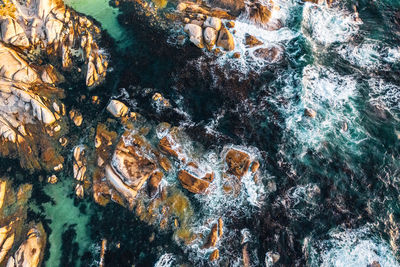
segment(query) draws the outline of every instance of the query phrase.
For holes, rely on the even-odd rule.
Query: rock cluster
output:
[[[66,112],[64,105],[59,100],[64,97],[63,91],[54,85],[64,81],[64,77],[59,71],[72,71],[77,74],[83,71],[77,66],[83,63],[86,83],[88,87],[92,87],[102,82],[105,77],[108,63],[107,58],[103,51],[99,49],[97,41],[100,37],[100,29],[87,18],[64,6],[63,2],[58,0],[39,0],[35,1],[7,1],[7,11],[0,18],[0,71],[0,155],[8,157],[19,157],[22,167],[33,169],[44,169],[58,171],[62,165],[63,159],[58,152],[58,141],[67,130],[63,123]],[[71,118],[77,126],[81,125],[82,117],[78,111],[70,111]],[[50,63],[43,64],[42,57],[48,58]]]
[[[3,177],[0,181],[0,265],[5,266],[40,266],[42,261],[46,242],[46,234],[41,223],[34,223],[27,222],[27,203],[31,194],[32,186],[28,184],[20,185],[16,192],[14,191],[9,180]]]
[[[4,17],[0,20],[1,32],[1,41],[6,44],[25,49],[40,49],[50,55],[61,58],[61,63],[62,67],[67,69],[72,67],[74,58],[78,58],[86,63],[86,83],[89,88],[100,83],[105,78],[108,63],[104,54],[100,50],[95,40],[100,38],[100,29],[84,16],[79,15],[71,9],[65,7],[62,1],[56,0],[40,0],[38,1],[11,1],[15,8],[13,16]]]

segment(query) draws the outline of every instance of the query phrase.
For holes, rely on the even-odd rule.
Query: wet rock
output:
[[[86,168],[87,162],[87,160],[85,154],[85,147],[81,145],[82,146],[77,146],[74,148],[73,157],[74,158],[73,163],[73,178],[79,181],[84,181],[86,178],[86,174],[87,166]]]
[[[138,192],[156,168],[156,164],[145,154],[144,147],[145,143],[143,139],[138,136],[133,136],[128,133],[125,133],[119,142],[114,152],[111,164],[106,166],[105,171],[106,178],[109,182],[127,201],[131,205]]]
[[[222,27],[219,33],[218,39],[217,42],[217,46],[222,47],[224,50],[229,51],[233,50],[235,48],[234,39],[231,33],[224,27]]]
[[[225,24],[227,28],[231,28],[231,29],[235,27],[235,22],[233,21],[229,21]]]
[[[184,28],[184,31],[189,35],[190,41],[198,47],[200,48],[204,48],[204,44],[203,37],[202,29],[199,25],[193,24],[186,24]]]
[[[218,231],[219,227],[218,228],[218,223],[214,223],[212,227],[210,232],[207,238],[205,244],[204,242],[203,248],[207,248],[214,247],[216,246],[219,239]]]
[[[35,267],[40,266],[43,259],[44,251],[46,243],[46,234],[41,223],[39,223],[29,230],[28,235],[27,233],[27,238],[21,245],[12,257],[10,257],[7,263],[7,267],[20,267],[24,266]]]
[[[171,155],[177,158],[179,157],[178,152],[180,155],[180,152],[177,147],[173,147],[173,143],[169,139],[167,136],[165,136],[160,140],[159,145],[160,150],[167,154]]]
[[[163,177],[164,176],[162,172],[158,171],[152,173],[148,181],[148,188],[149,196],[152,197],[158,192],[159,185]]]
[[[115,117],[122,117],[126,115],[128,111],[128,107],[123,103],[121,101],[115,100],[111,100],[107,107],[107,110]]]
[[[205,28],[210,27],[216,30],[217,31],[219,31],[221,28],[222,22],[221,24],[221,19],[213,17],[208,17],[205,21],[203,27]]]
[[[246,174],[249,169],[251,162],[251,160],[249,154],[245,153],[245,152],[234,149],[230,149],[227,153],[225,157],[225,161],[226,161],[228,169],[227,168],[227,173],[234,175],[238,178],[240,179]]]
[[[255,37],[249,34],[246,34],[245,37],[245,42],[246,46],[251,48],[252,47],[258,46],[263,44],[263,42],[262,42]]]
[[[318,113],[314,110],[310,108],[306,108],[304,111],[304,115],[311,118],[315,118],[317,114]]]
[[[280,259],[280,255],[277,253],[269,252],[267,253],[266,254],[265,259],[265,263],[266,267],[271,267],[275,265],[279,260]]]
[[[216,249],[210,254],[209,259],[211,261],[215,261],[219,259],[219,251],[220,250]]]
[[[253,162],[253,163],[251,167],[251,172],[253,173],[257,172],[258,168],[259,170],[260,164],[258,161],[257,161]]]
[[[283,60],[283,49],[280,47],[271,47],[269,48],[259,48],[254,51],[254,56],[261,58],[270,63],[275,63],[279,62]]]
[[[196,176],[192,174],[185,170],[181,170],[178,174],[178,178],[184,188],[193,193],[200,194],[205,193],[206,190],[209,186],[210,182],[206,181],[203,177],[203,179]]]
[[[58,179],[56,175],[52,175],[48,177],[47,182],[51,184],[54,184],[58,182]]]
[[[78,198],[83,199],[84,195],[84,189],[82,184],[77,184],[75,188],[75,193]]]
[[[372,263],[367,265],[367,267],[381,267],[380,263],[377,261],[373,261]]]
[[[248,8],[249,8],[249,15],[250,19],[257,23],[261,24],[265,24],[268,23],[271,17],[273,8],[274,8],[274,4],[272,0],[270,0],[263,2],[259,1],[255,1],[250,4]]]
[[[70,118],[77,127],[81,126],[83,121],[83,117],[81,113],[78,111],[74,109],[69,112],[69,116]]]
[[[217,7],[228,10],[229,13],[234,16],[238,16],[240,13],[244,11],[245,7],[245,1],[241,0],[209,0],[208,2],[211,6],[216,7]]]
[[[237,58],[236,59],[240,58],[241,54],[239,52],[235,52],[233,55],[233,58]]]

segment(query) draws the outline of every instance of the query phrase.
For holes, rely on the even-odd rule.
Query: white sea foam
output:
[[[320,45],[327,46],[337,42],[347,42],[358,32],[361,21],[356,19],[355,15],[347,11],[336,8],[331,8],[324,5],[317,5],[310,3],[306,3],[304,6],[303,12],[302,31],[311,43]]]
[[[171,267],[176,265],[174,265],[175,261],[175,257],[174,255],[170,253],[166,253],[161,256],[155,264],[154,267]]]
[[[383,110],[387,110],[397,117],[400,110],[400,87],[396,85],[389,83],[385,82],[384,80],[380,79],[370,78],[368,82],[370,88],[369,95],[369,102],[374,106],[379,109]]]
[[[309,266],[333,267],[352,266],[356,267],[367,266],[375,261],[379,263],[381,267],[393,267],[400,266],[395,257],[387,242],[372,233],[370,227],[366,226],[362,228],[353,230],[344,230],[336,229],[329,233],[329,239],[321,241],[318,241],[311,245],[309,253]]]

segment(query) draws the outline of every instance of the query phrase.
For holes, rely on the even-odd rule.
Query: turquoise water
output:
[[[108,0],[64,0],[65,4],[71,7],[77,11],[84,14],[92,17],[101,23],[103,29],[107,31],[113,39],[115,39],[119,47],[123,48],[128,46],[131,42],[129,37],[125,30],[119,25],[117,18],[119,11],[118,9],[110,6]]]

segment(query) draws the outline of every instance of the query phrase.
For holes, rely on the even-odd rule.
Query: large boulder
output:
[[[221,29],[222,24],[221,19],[214,17],[207,17],[207,18],[204,23],[203,27],[206,28],[206,27],[210,27],[218,31]]]
[[[211,49],[215,44],[217,39],[217,30],[211,27],[206,27],[204,31],[204,40],[207,47]]]
[[[200,48],[204,48],[203,33],[202,27],[198,26],[200,25],[192,24],[186,24],[184,28],[184,30],[189,36],[191,42],[195,45]]]
[[[226,27],[222,27],[219,33],[218,39],[217,42],[217,46],[221,47],[225,50],[228,51],[232,51],[235,47],[234,39],[232,35]]]
[[[235,16],[239,16],[241,12],[243,12],[245,9],[245,1],[243,0],[208,0],[208,2],[212,7],[216,7],[224,9],[228,11],[231,15]]]
[[[226,154],[225,159],[227,166],[227,173],[230,174],[234,175],[238,178],[241,179],[248,171],[250,167],[251,163],[251,159],[249,154],[245,152],[235,149],[230,149]]]
[[[255,57],[260,58],[270,63],[278,63],[282,61],[284,52],[282,47],[276,46],[272,46],[274,47],[264,48],[260,48],[256,49],[253,53]]]

